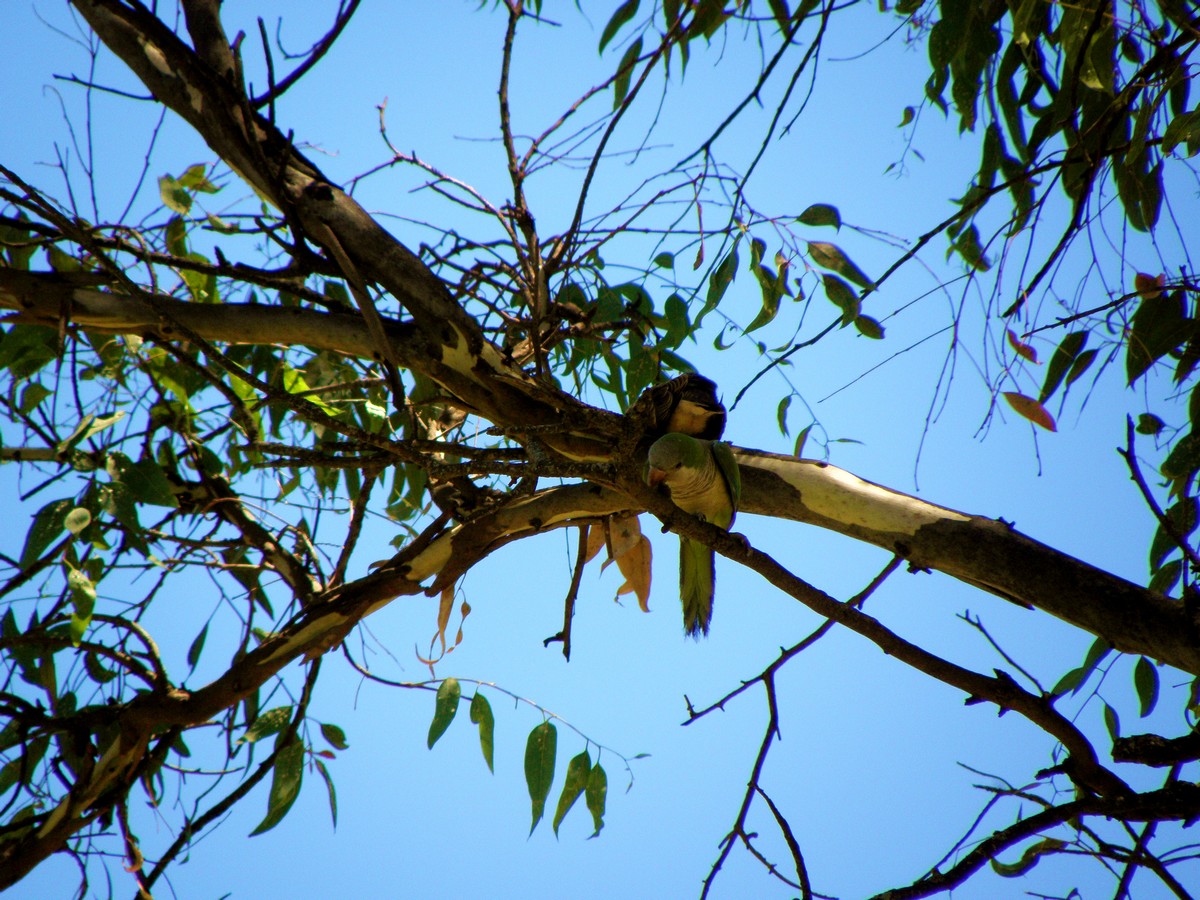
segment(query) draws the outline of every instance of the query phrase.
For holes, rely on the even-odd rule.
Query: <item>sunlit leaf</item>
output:
[[[429,728],[427,740],[427,747],[431,749],[437,741],[445,732],[456,714],[461,694],[461,688],[457,678],[446,678],[440,685],[436,695],[434,715]]]
[[[490,771],[494,772],[493,760],[494,746],[494,717],[488,700],[477,689],[472,699],[469,711],[470,721],[478,726],[481,751]]]
[[[587,806],[593,817],[593,837],[598,836],[603,827],[603,818],[606,807],[607,785],[607,774],[598,761],[589,774],[585,792],[585,799]]]
[[[560,825],[568,811],[583,792],[588,782],[591,769],[591,760],[586,749],[570,760],[566,773],[564,785],[558,802],[552,825],[556,836]]]
[[[285,816],[290,809],[299,793],[302,784],[304,753],[304,746],[299,740],[293,739],[290,743],[279,751],[274,762],[272,783],[268,799],[268,810],[266,816],[249,836],[261,834],[274,828]]]
[[[525,776],[532,807],[531,835],[544,814],[545,804],[553,782],[556,751],[556,730],[552,722],[546,721],[536,726],[530,733],[527,742],[524,765]]]
[[[239,741],[251,743],[279,732],[289,723],[292,713],[292,706],[283,706],[274,708],[263,713],[257,717]]]

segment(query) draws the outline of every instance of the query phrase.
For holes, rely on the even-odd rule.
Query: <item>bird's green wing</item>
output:
[[[711,452],[718,468],[727,485],[732,505],[728,525],[725,525],[726,529],[731,525],[740,504],[740,494],[741,488],[740,471],[729,444],[717,441],[711,444]]]

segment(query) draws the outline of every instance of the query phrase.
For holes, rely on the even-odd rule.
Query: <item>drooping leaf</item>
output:
[[[603,817],[606,809],[607,779],[606,773],[598,761],[589,774],[585,792],[585,800],[588,808],[592,815],[594,831],[592,837],[598,836],[603,827]]]
[[[841,323],[843,327],[855,321],[860,316],[860,304],[858,296],[847,283],[835,275],[826,274],[821,277],[823,285],[827,298],[842,311]]]
[[[1126,369],[1127,383],[1132,384],[1160,358],[1184,344],[1196,331],[1196,322],[1186,314],[1184,291],[1176,291],[1167,296],[1142,301],[1134,315],[1126,346]]]
[[[324,764],[319,759],[315,759],[314,763],[326,786],[333,828],[336,830],[337,824],[337,800],[335,787],[332,778]]]
[[[1153,710],[1157,702],[1159,691],[1159,680],[1156,668],[1146,657],[1142,656],[1135,663],[1133,675],[1135,690],[1139,700],[1141,717],[1147,717]]]
[[[1045,378],[1039,396],[1039,402],[1044,403],[1050,398],[1061,383],[1075,360],[1085,345],[1088,338],[1088,332],[1082,330],[1069,333],[1064,337],[1050,357]]]
[[[531,834],[544,814],[545,804],[553,782],[555,763],[557,734],[554,725],[548,721],[544,721],[535,727],[528,736],[524,764],[524,769],[532,810]]]
[[[625,581],[617,591],[618,596],[632,592],[637,597],[640,609],[644,612],[649,612],[648,600],[651,587],[652,554],[651,545],[648,539],[639,533],[638,538],[631,548],[615,557],[618,568],[625,577]]]
[[[436,695],[434,715],[429,728],[427,740],[427,747],[431,749],[437,741],[445,732],[456,714],[461,695],[461,688],[457,679],[452,677],[444,679],[439,687]]]
[[[1012,408],[1019,414],[1031,422],[1051,432],[1056,432],[1056,426],[1054,419],[1041,403],[1023,394],[1016,392],[1003,392],[1003,396]]]
[[[599,44],[599,52],[603,53],[604,49],[622,27],[636,15],[639,5],[639,0],[626,0],[614,13],[603,30]]]
[[[634,67],[641,53],[643,40],[639,37],[628,47],[618,66],[616,77],[613,83],[614,96],[613,101],[613,110],[619,109],[625,101],[628,94]]]
[[[20,566],[24,568],[35,562],[50,545],[63,531],[67,514],[76,506],[70,499],[60,499],[47,504],[35,514],[33,523],[27,535],[26,540],[20,559]]]
[[[1036,350],[1029,344],[1021,341],[1012,329],[1007,329],[1006,334],[1007,340],[1010,346],[1019,356],[1031,362],[1036,363],[1038,362]]]
[[[206,640],[207,634],[208,624],[207,621],[189,647],[186,658],[190,670],[194,670],[198,662]]]
[[[488,700],[476,689],[469,710],[470,721],[478,726],[481,751],[490,771],[494,772],[493,760],[494,742],[494,717]]]
[[[717,306],[735,277],[738,265],[737,239],[730,251],[713,272],[710,278],[705,302],[700,312],[695,319],[695,325],[698,327],[703,318]]]
[[[290,809],[299,793],[302,784],[304,753],[304,745],[298,739],[294,739],[277,753],[273,769],[273,777],[268,799],[268,809],[265,817],[249,836],[254,836],[271,830],[282,820]]]
[[[591,763],[589,754],[586,749],[570,760],[566,773],[564,785],[556,809],[552,824],[555,835],[558,835],[559,827],[565,816],[587,785],[591,769]]]
[[[808,254],[815,264],[832,271],[865,289],[873,289],[874,284],[862,271],[857,265],[852,262],[840,248],[832,243],[809,241],[807,244]]]

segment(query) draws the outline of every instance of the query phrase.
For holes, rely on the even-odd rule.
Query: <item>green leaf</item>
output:
[[[456,713],[461,695],[461,688],[456,678],[446,678],[437,690],[434,715],[430,725],[427,740],[427,745],[430,750],[448,728]]]
[[[1126,366],[1127,384],[1131,385],[1161,357],[1183,345],[1196,331],[1196,321],[1188,317],[1185,307],[1185,300],[1183,291],[1175,291],[1168,295],[1142,301],[1133,317],[1126,348]]]
[[[44,398],[52,396],[53,392],[39,383],[35,382],[26,385],[22,392],[18,408],[21,413],[29,413],[39,405]]]
[[[35,514],[33,523],[28,533],[20,559],[20,568],[26,568],[40,558],[42,554],[63,531],[67,514],[73,509],[74,503],[67,498],[50,502]]]
[[[885,334],[884,328],[877,320],[872,317],[864,315],[858,315],[854,320],[854,325],[858,332],[865,337],[877,340],[883,339]]]
[[[631,20],[637,12],[639,5],[639,0],[626,0],[615,12],[607,24],[602,34],[599,45],[599,52],[602,53],[607,45],[625,24]]]
[[[779,28],[782,35],[787,33],[791,15],[786,0],[768,0],[768,4]]]
[[[122,453],[116,452],[109,454],[106,467],[109,475],[127,487],[133,499],[139,502],[173,508],[178,508],[178,501],[171,483],[167,478],[163,469],[155,460],[148,458],[135,463]]]
[[[92,515],[90,511],[83,507],[75,507],[68,512],[63,521],[63,527],[72,534],[77,536],[92,523]]]
[[[294,740],[280,750],[275,759],[271,789],[269,794],[267,815],[249,836],[261,834],[274,828],[286,815],[299,793],[302,781],[304,754],[304,745],[298,740]]]
[[[737,240],[735,239],[734,245],[730,252],[715,269],[711,275],[704,305],[695,320],[695,325],[698,327],[703,318],[717,306],[735,277],[738,265]]]
[[[655,266],[663,268],[674,268],[674,255],[670,253],[664,252],[655,256],[653,261]]]
[[[783,435],[786,436],[790,433],[787,426],[787,413],[791,403],[793,395],[789,394],[782,398],[777,407],[776,411],[778,427]]]
[[[813,262],[822,267],[833,271],[865,289],[874,289],[874,284],[845,254],[839,247],[831,243],[809,241],[807,245],[809,255]]]
[[[627,97],[634,67],[641,53],[643,42],[640,36],[628,47],[618,66],[616,77],[613,84],[614,90],[613,109],[615,110],[621,107]]]
[[[813,427],[814,423],[810,423],[798,435],[794,446],[793,455],[797,457],[801,456],[805,445]]]
[[[86,573],[79,569],[71,569],[68,573],[68,582],[71,592],[73,610],[70,622],[70,633],[73,644],[78,645],[90,624],[96,598],[95,586]]]
[[[1187,143],[1187,156],[1194,156],[1200,149],[1200,108],[1176,116],[1167,126],[1163,133],[1161,150],[1165,154],[1170,154],[1179,143]]]
[[[556,836],[558,835],[559,827],[565,816],[585,788],[589,779],[591,764],[589,755],[586,749],[570,760],[565,778],[565,782],[559,799],[553,821],[553,829]]]
[[[1115,742],[1120,737],[1120,728],[1119,717],[1116,711],[1108,703],[1104,703],[1104,717],[1105,725],[1111,740]]]
[[[526,780],[532,808],[531,834],[544,814],[545,804],[553,781],[556,751],[556,729],[552,723],[545,721],[537,726],[530,732],[527,742],[524,765]]]
[[[841,222],[840,213],[836,207],[828,204],[820,203],[810,205],[796,219],[802,224],[816,227],[821,226],[831,226],[840,231]]]
[[[1145,717],[1152,712],[1157,702],[1159,690],[1159,680],[1155,666],[1146,657],[1142,656],[1135,663],[1133,675],[1135,690],[1139,699],[1141,717]]]
[[[251,743],[279,732],[289,723],[293,708],[289,705],[274,708],[259,715],[250,726],[239,740],[239,743]]]
[[[158,180],[160,196],[166,208],[185,216],[190,210],[192,203],[192,197],[179,181],[169,175],[163,175]]]
[[[1082,330],[1068,333],[1060,342],[1048,361],[1047,371],[1042,388],[1039,395],[1039,402],[1044,403],[1049,399],[1061,383],[1073,363],[1085,345],[1088,338],[1088,332]]]
[[[1006,864],[995,858],[991,858],[991,867],[995,872],[1003,877],[1017,877],[1025,874],[1033,868],[1043,855],[1052,854],[1066,847],[1066,843],[1062,840],[1046,838],[1028,847],[1017,862]]]
[[[208,180],[206,174],[208,166],[202,162],[189,166],[179,178],[178,183],[183,187],[189,190],[206,193],[216,193],[220,190]]]
[[[323,737],[331,746],[338,750],[348,750],[349,746],[343,729],[336,725],[328,723],[322,723],[320,729]]]
[[[822,278],[824,289],[827,297],[832,302],[842,311],[841,323],[843,327],[855,321],[860,314],[860,303],[857,294],[847,283],[835,275],[825,274]]]
[[[1181,560],[1177,559],[1168,562],[1161,566],[1153,575],[1148,585],[1148,589],[1168,596],[1178,583],[1182,574],[1183,567]]]
[[[469,709],[470,721],[479,726],[479,737],[481,750],[490,771],[494,773],[493,759],[494,743],[494,717],[489,703],[485,696],[476,690]]]
[[[322,761],[318,759],[313,759],[318,771],[326,785],[330,808],[333,828],[336,829],[337,823],[337,800],[335,787],[331,777],[326,767]]]
[[[606,806],[607,784],[607,775],[598,761],[590,772],[585,790],[585,798],[587,806],[592,815],[594,830],[592,837],[598,836],[603,827],[603,818]]]
[[[1145,435],[1155,435],[1160,433],[1165,426],[1165,422],[1156,415],[1148,413],[1143,413],[1138,416],[1136,429],[1137,433]]]
[[[207,634],[208,624],[207,622],[193,641],[189,648],[186,659],[189,666],[189,670],[194,670],[197,665],[205,643]]]
[[[165,241],[168,252],[177,257],[186,257],[189,251],[186,236],[186,224],[181,216],[176,215],[170,218],[164,232]]]

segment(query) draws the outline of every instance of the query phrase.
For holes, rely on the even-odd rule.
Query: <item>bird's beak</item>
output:
[[[663,470],[651,467],[647,473],[647,482],[651,488],[657,488],[664,480],[667,473]]]

